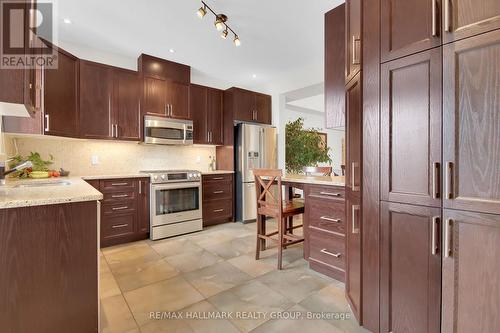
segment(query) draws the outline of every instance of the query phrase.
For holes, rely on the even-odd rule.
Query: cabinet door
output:
[[[326,128],[336,128],[345,126],[345,60],[346,37],[345,28],[345,4],[342,4],[325,14],[325,62],[324,71],[325,85],[324,89],[325,93],[325,104]]]
[[[382,200],[441,207],[441,199],[440,172],[441,166],[442,84],[441,70],[442,54],[440,47],[432,50],[410,56],[384,64],[381,69],[381,192]]]
[[[497,0],[482,0],[478,2],[477,0],[443,0],[443,19],[442,17],[444,36],[444,42],[447,43],[456,40],[465,38],[490,31],[500,28],[500,2]]]
[[[498,254],[500,253],[500,216],[496,215],[444,210],[444,255],[442,267],[442,333],[490,332],[500,332],[500,319],[497,312],[500,307],[500,270]]]
[[[362,308],[361,283],[362,273],[361,268],[362,260],[361,255],[362,235],[361,220],[362,222],[361,200],[360,193],[351,191],[350,189],[346,189],[346,220],[347,224],[346,243],[346,296],[352,311],[361,325],[362,319]]]
[[[240,89],[235,89],[233,97],[234,99],[234,106],[235,110],[234,117],[235,120],[253,122],[251,121],[255,121],[255,114],[256,104],[255,93],[248,91]]]
[[[150,232],[150,211],[149,190],[150,188],[149,183],[149,179],[146,178],[138,180],[138,194],[137,198],[138,202],[138,211],[137,232],[141,234],[145,234]]]
[[[45,125],[44,132],[48,135],[75,137],[79,137],[78,96],[78,77],[79,70],[78,59],[59,48],[57,53],[58,59],[58,69],[48,69],[44,71],[44,107]]]
[[[113,90],[113,104],[115,131],[115,136],[122,140],[129,140],[138,141],[141,139],[140,116],[140,82],[141,82],[136,72],[114,69]]]
[[[203,86],[195,85],[190,85],[190,113],[192,117],[193,121],[193,130],[194,128],[193,139],[194,143],[199,144],[209,144],[208,110],[208,88]]]
[[[445,173],[445,187],[444,206],[448,208],[500,214],[500,93],[500,78],[498,74],[500,67],[500,30],[448,44],[444,48],[443,78],[444,118],[443,158]]]
[[[381,332],[417,332],[440,333],[441,263],[441,254],[439,242],[440,219],[441,209],[392,203],[381,202],[381,275],[380,288]]]
[[[272,122],[272,100],[271,96],[257,93],[255,97],[256,105],[256,115],[255,120],[258,122],[266,124],[271,124]]]
[[[348,82],[360,71],[361,65],[362,46],[361,35],[361,20],[362,22],[361,0],[346,0],[346,47],[345,51],[346,57],[346,82]]]
[[[171,112],[167,115],[172,118],[183,119],[191,119],[189,112],[189,85],[172,81],[167,81],[166,85],[167,95],[167,106],[168,104]]]
[[[210,143],[214,145],[222,145],[223,143],[223,95],[222,91],[215,89],[208,89],[208,120],[210,132]]]
[[[110,138],[114,138],[114,129],[112,129],[113,122],[112,111],[112,70],[107,66],[82,60],[80,63],[80,133],[82,138],[106,139]]]
[[[167,115],[166,94],[166,83],[164,80],[155,78],[148,77],[144,77],[144,83],[143,100],[141,106],[143,115],[148,115],[164,117]]]
[[[361,83],[361,75],[359,72],[358,75],[352,79],[346,89],[346,115],[347,137],[346,151],[347,159],[347,163],[345,175],[346,177],[346,187],[350,189],[353,192],[360,192],[361,188],[361,181],[362,141],[362,106]]]
[[[438,0],[381,0],[381,45],[382,61],[384,62],[432,48],[441,45],[441,39],[438,14]]]

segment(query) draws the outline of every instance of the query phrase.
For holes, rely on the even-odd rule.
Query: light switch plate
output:
[[[91,158],[91,164],[94,165],[99,165],[100,161],[99,163],[99,156],[97,155],[92,155]]]

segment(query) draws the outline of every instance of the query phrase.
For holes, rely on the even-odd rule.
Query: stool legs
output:
[[[284,229],[286,229],[285,219],[281,218],[278,222],[278,237],[279,241],[278,248],[278,264],[277,266],[278,270],[282,270],[282,256],[284,244],[284,236],[283,238],[284,233]]]

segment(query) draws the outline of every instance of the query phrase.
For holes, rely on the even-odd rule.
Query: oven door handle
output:
[[[178,183],[174,184],[152,184],[151,186],[153,190],[164,190],[175,189],[194,188],[200,188],[202,184],[198,183]]]

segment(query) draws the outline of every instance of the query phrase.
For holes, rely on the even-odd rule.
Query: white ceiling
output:
[[[208,15],[201,21],[195,13],[202,3],[197,0],[59,0],[57,7],[59,39],[65,41],[124,56],[136,58],[141,52],[191,65],[194,71],[235,85],[263,91],[276,90],[279,85],[300,86],[323,81],[323,27],[324,13],[340,4],[344,0],[228,0],[224,1],[206,0],[207,4],[218,12],[229,16],[229,26],[239,34],[242,43],[241,47],[235,47],[231,40],[223,40],[213,24],[213,15]],[[69,25],[62,22],[64,18],[69,18],[73,23]],[[172,48],[176,53],[168,52]]]

